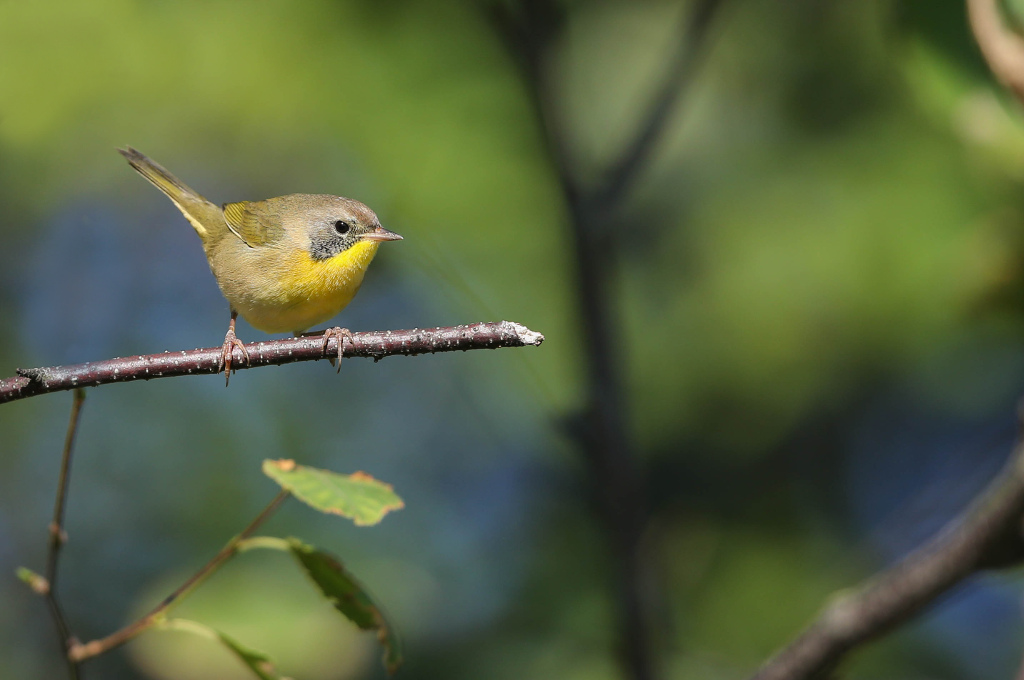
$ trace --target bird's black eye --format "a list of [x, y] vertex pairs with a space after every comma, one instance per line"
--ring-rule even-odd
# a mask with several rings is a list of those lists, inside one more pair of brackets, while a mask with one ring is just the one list
[[350, 227], [349, 223], [343, 220], [339, 220], [334, 223], [334, 228], [337, 233], [342, 235], [346, 234], [350, 231]]

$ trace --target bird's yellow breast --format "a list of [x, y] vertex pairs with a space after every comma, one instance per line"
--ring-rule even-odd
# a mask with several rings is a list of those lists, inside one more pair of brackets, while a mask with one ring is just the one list
[[307, 250], [297, 248], [278, 254], [277, 261], [268, 267], [259, 291], [251, 291], [240, 299], [233, 299], [222, 284], [222, 290], [243, 317], [256, 328], [271, 333], [304, 331], [333, 317], [349, 304], [360, 288], [366, 270], [376, 253], [379, 242], [360, 241], [346, 250], [326, 260], [314, 260]]

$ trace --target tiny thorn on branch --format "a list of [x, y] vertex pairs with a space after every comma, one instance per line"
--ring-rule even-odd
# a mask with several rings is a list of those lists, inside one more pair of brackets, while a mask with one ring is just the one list
[[[111, 359], [80, 364], [42, 368], [17, 369], [17, 376], [0, 380], [0, 403], [57, 391], [96, 386], [111, 383], [179, 376], [219, 373], [222, 348], [217, 347]], [[388, 356], [403, 355], [541, 345], [545, 336], [517, 323], [503, 321], [450, 327], [385, 331], [355, 332], [344, 342], [343, 357], [371, 358], [377, 361]], [[263, 366], [338, 357], [340, 346], [337, 337], [328, 339], [326, 347], [322, 336], [303, 336], [247, 344], [248, 360], [237, 350], [232, 367], [238, 370]]]

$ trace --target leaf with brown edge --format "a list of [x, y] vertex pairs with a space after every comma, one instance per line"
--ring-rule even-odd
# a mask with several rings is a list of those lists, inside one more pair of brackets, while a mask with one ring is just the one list
[[402, 651], [393, 627], [388, 621], [380, 607], [376, 604], [369, 593], [345, 568], [335, 557], [295, 538], [289, 538], [288, 543], [294, 556], [322, 593], [333, 606], [361, 629], [377, 631], [377, 637], [384, 650], [383, 663], [389, 674], [393, 674], [402, 663]]
[[357, 526], [368, 526], [376, 524], [390, 511], [404, 508], [404, 502], [393, 491], [391, 485], [382, 482], [363, 472], [346, 475], [296, 464], [292, 459], [279, 460], [264, 460], [263, 472], [301, 501], [324, 513], [337, 514], [353, 520]]

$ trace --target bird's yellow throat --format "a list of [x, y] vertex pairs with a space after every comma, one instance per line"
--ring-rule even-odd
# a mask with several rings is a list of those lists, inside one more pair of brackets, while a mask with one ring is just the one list
[[[368, 266], [378, 250], [379, 242], [367, 241], [359, 241], [351, 247], [325, 260], [314, 260], [308, 251], [297, 252], [297, 257], [303, 260], [298, 266], [293, 267], [283, 282], [287, 287], [303, 291], [308, 298], [329, 297], [345, 293], [354, 284], [357, 289]], [[352, 296], [357, 291], [351, 290]]]
[[269, 305], [257, 310], [252, 310], [257, 318], [248, 319], [254, 326], [272, 332], [303, 330], [331, 318], [349, 304], [360, 288], [365, 271], [377, 252], [379, 242], [361, 241], [344, 251], [326, 260], [314, 260], [308, 251], [296, 250], [292, 264], [286, 267], [280, 278], [278, 290], [287, 291], [288, 300], [281, 300], [282, 305]]

